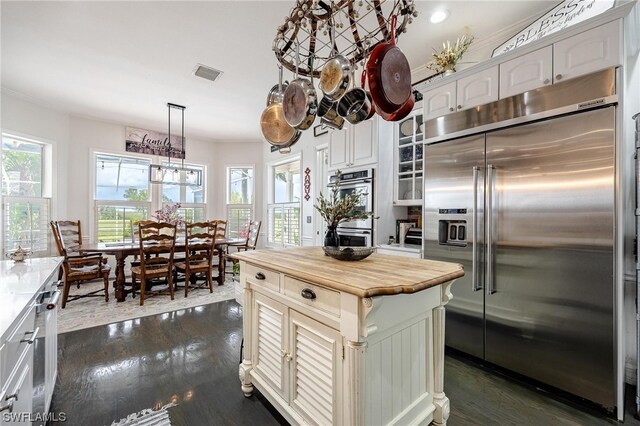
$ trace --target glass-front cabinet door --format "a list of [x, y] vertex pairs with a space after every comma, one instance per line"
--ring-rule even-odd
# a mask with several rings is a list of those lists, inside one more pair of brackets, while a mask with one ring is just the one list
[[423, 163], [423, 133], [424, 127], [423, 120], [422, 109], [416, 109], [407, 118], [395, 124], [395, 151], [394, 160], [395, 166], [394, 205], [422, 205]]

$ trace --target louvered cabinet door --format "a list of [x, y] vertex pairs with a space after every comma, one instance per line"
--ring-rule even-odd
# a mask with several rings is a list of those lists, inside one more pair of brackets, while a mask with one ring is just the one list
[[290, 311], [291, 382], [290, 406], [310, 424], [328, 425], [343, 424], [340, 403], [342, 399], [341, 391], [342, 387], [342, 338], [339, 332], [305, 316], [295, 311]]
[[284, 305], [273, 300], [259, 293], [255, 293], [253, 324], [253, 340], [255, 349], [253, 353], [253, 374], [259, 375], [276, 393], [286, 400], [288, 392], [288, 365], [285, 360], [287, 338], [288, 316], [288, 308]]

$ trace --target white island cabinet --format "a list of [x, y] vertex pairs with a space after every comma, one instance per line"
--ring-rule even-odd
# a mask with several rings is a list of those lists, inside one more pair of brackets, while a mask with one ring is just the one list
[[[55, 309], [49, 311], [46, 306], [39, 305], [43, 294], [53, 295], [57, 292], [55, 284], [62, 258], [47, 258], [29, 259], [24, 262], [0, 261], [0, 425], [29, 424], [25, 419], [42, 418], [48, 411], [57, 373], [56, 356], [57, 347], [57, 336]], [[39, 385], [44, 385], [45, 395], [41, 406], [34, 406], [33, 400], [34, 378]], [[42, 357], [34, 354], [34, 342], [40, 338], [44, 338]], [[46, 303], [51, 307], [55, 307], [54, 297]], [[44, 376], [34, 376], [34, 372]]]
[[453, 281], [465, 273], [458, 264], [376, 254], [357, 262], [339, 261], [326, 256], [319, 246], [276, 250], [260, 250], [232, 255], [240, 260], [241, 282], [244, 288], [243, 320], [244, 350], [239, 372], [242, 392], [250, 397], [255, 387], [293, 424], [350, 425], [407, 424], [446, 424], [449, 412], [449, 401], [443, 392], [444, 335], [444, 306], [451, 298], [450, 287]]

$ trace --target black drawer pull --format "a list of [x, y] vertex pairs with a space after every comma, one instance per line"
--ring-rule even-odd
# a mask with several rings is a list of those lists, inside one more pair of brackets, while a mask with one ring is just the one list
[[306, 288], [304, 288], [301, 292], [301, 296], [306, 299], [312, 300], [316, 298], [316, 294], [315, 293], [312, 289]]
[[255, 278], [259, 280], [264, 280], [266, 278], [264, 274], [262, 272], [258, 272], [257, 274], [256, 272]]

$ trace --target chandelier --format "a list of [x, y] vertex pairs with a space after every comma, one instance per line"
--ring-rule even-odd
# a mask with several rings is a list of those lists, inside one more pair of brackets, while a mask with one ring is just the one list
[[[167, 103], [168, 111], [168, 134], [167, 139], [168, 143], [167, 160], [167, 164], [151, 164], [149, 167], [149, 179], [150, 183], [159, 183], [167, 185], [202, 186], [202, 170], [184, 166], [185, 150], [184, 125], [184, 111], [187, 107], [171, 103]], [[177, 147], [172, 147], [171, 132], [171, 113], [172, 109], [180, 110], [181, 116], [181, 134], [179, 151]], [[171, 164], [171, 158], [174, 151], [181, 158], [181, 162], [177, 163]]]

